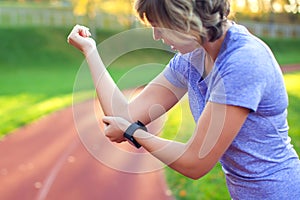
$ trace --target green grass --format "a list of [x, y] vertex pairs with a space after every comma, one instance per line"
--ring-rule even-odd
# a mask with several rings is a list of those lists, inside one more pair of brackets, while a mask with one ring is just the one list
[[[15, 130], [17, 128], [25, 125], [49, 113], [67, 106], [71, 105], [74, 85], [76, 76], [84, 59], [81, 53], [73, 47], [66, 43], [66, 38], [72, 27], [64, 28], [0, 28], [1, 43], [0, 50], [0, 101], [1, 105], [0, 118], [0, 137]], [[122, 89], [144, 84], [162, 70], [161, 66], [137, 68], [128, 72], [132, 66], [138, 66], [145, 63], [162, 63], [166, 64], [171, 56], [170, 53], [152, 49], [142, 49], [125, 54], [112, 63], [108, 69], [113, 74], [113, 78], [117, 81]], [[101, 30], [97, 36], [96, 41], [100, 42], [117, 33], [107, 30]], [[147, 74], [146, 79], [141, 73]], [[88, 89], [93, 89], [89, 84]], [[85, 83], [80, 84], [85, 85]]]
[[284, 64], [291, 64], [300, 63], [300, 55], [299, 57], [300, 49], [300, 39], [289, 39], [279, 38], [281, 39], [273, 38], [262, 38], [263, 41], [270, 46], [270, 47], [279, 63], [283, 65]]
[[[180, 174], [169, 168], [165, 168], [166, 177], [168, 185], [177, 200], [188, 200], [211, 199], [230, 199], [229, 193], [228, 193], [225, 181], [225, 177], [220, 166], [219, 162], [207, 175], [203, 177], [199, 180], [193, 180], [186, 177]], [[177, 105], [171, 110], [169, 114], [163, 131], [162, 132], [162, 137], [179, 141], [184, 142], [188, 140], [193, 132], [195, 127], [195, 124], [192, 116], [189, 110], [189, 106], [188, 101], [186, 96], [181, 103]]]
[[66, 43], [66, 39], [67, 29], [57, 29], [53, 28], [49, 29], [25, 28], [19, 29], [11, 28], [9, 29], [1, 28], [0, 33], [1, 40], [0, 55], [0, 102], [2, 106], [0, 113], [1, 122], [0, 123], [0, 135], [10, 132], [19, 127], [31, 122], [48, 113], [69, 105], [72, 103], [72, 87], [79, 64], [82, 60], [79, 53], [71, 49]]
[[[66, 37], [71, 28], [66, 28], [4, 28], [0, 29], [1, 44], [0, 49], [0, 119], [0, 136], [4, 135], [49, 113], [67, 106], [71, 105], [73, 88], [76, 75], [83, 61], [83, 56], [75, 49], [66, 43]], [[136, 68], [128, 72], [132, 66], [139, 66], [145, 63], [155, 63], [166, 64], [172, 55], [168, 53], [149, 49], [131, 52], [121, 57], [109, 66], [109, 70], [122, 89], [146, 83], [161, 70], [163, 66], [158, 66], [153, 69], [147, 67], [142, 70]], [[225, 180], [219, 163], [210, 173], [198, 181], [190, 180], [167, 168], [166, 173], [169, 186], [178, 200], [185, 199], [193, 200], [204, 199], [230, 199], [226, 188]], [[300, 72], [285, 75], [290, 104], [289, 111], [290, 135], [297, 151], [300, 152], [300, 107], [300, 98], [299, 89]], [[186, 99], [170, 112], [164, 133], [168, 138], [185, 141], [189, 138], [189, 134], [179, 134], [175, 135], [171, 133], [191, 133], [195, 126], [189, 111]], [[300, 51], [300, 40], [264, 39], [272, 48], [280, 64], [300, 63], [298, 55]], [[115, 32], [101, 30], [96, 40], [99, 42], [109, 37]], [[139, 78], [133, 81], [133, 77]], [[126, 79], [131, 81], [124, 81]]]
[[291, 137], [292, 137], [292, 142], [294, 145], [299, 156], [300, 156], [300, 123], [299, 125], [300, 117], [300, 103], [299, 105], [300, 99], [300, 72], [296, 72], [298, 73], [293, 73], [285, 74], [285, 76], [284, 76], [287, 89], [289, 97], [288, 118], [288, 120], [290, 128], [289, 132]]

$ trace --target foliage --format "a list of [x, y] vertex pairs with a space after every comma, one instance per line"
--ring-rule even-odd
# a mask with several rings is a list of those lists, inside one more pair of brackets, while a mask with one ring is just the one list
[[232, 9], [236, 12], [242, 12], [250, 14], [254, 13], [258, 14], [263, 13], [271, 13], [269, 12], [280, 13], [285, 12], [292, 13], [296, 14], [300, 12], [300, 4], [298, 1], [292, 0], [231, 0]]
[[[130, 28], [134, 25], [136, 19], [133, 14], [133, 0], [17, 0], [6, 0], [0, 2], [0, 6], [17, 6], [37, 8], [42, 7], [46, 8], [53, 7], [60, 9], [72, 9], [76, 16], [85, 16], [92, 20], [93, 20], [98, 12], [103, 12], [114, 15], [119, 20], [120, 24]], [[296, 0], [231, 0], [231, 10], [232, 16], [239, 20], [248, 20], [250, 19], [260, 21], [283, 23], [292, 23], [297, 24], [300, 20], [300, 3]]]
[[[288, 21], [293, 21], [297, 20], [297, 16], [300, 12], [300, 3], [295, 0], [235, 0], [231, 0], [231, 10], [233, 15], [238, 16], [244, 15], [253, 19], [262, 19], [266, 18], [268, 20], [282, 20], [282, 18], [287, 18]], [[133, 23], [132, 18], [128, 17], [133, 14], [132, 1], [134, 0], [72, 0], [74, 7], [74, 14], [84, 14], [95, 15], [97, 10], [101, 10], [111, 14], [115, 15], [119, 18], [122, 23], [128, 24], [128, 28]], [[275, 17], [280, 14], [280, 17]], [[284, 15], [283, 13], [287, 14], [289, 15]]]
[[83, 16], [87, 15], [88, 16], [92, 19], [96, 16], [97, 8], [98, 5], [101, 5], [102, 1], [103, 0], [72, 0], [73, 7], [73, 11], [75, 15], [79, 16]]
[[247, 20], [251, 19], [251, 20], [268, 22], [285, 23], [283, 24], [290, 23], [295, 23], [295, 24], [299, 23], [300, 4], [299, 1], [293, 0], [231, 0], [231, 11], [232, 16], [233, 16], [239, 20]]
[[118, 19], [119, 23], [124, 25], [129, 28], [133, 26], [133, 24], [135, 21], [135, 19], [133, 15], [133, 6], [131, 0], [105, 0], [101, 6], [101, 8], [100, 9], [106, 12], [114, 15], [118, 17]]
[[74, 14], [80, 16], [89, 16], [90, 19], [93, 19], [96, 15], [97, 12], [104, 12], [117, 16], [119, 23], [126, 26], [126, 27], [130, 28], [134, 22], [134, 17], [132, 16], [133, 12], [133, 8], [131, 0], [72, 0], [73, 10]]

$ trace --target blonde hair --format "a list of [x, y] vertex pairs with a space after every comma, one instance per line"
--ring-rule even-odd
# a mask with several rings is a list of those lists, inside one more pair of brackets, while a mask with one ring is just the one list
[[228, 0], [135, 0], [135, 9], [138, 15], [142, 22], [147, 23], [154, 24], [160, 27], [165, 28], [171, 29], [183, 33], [195, 36], [201, 42], [207, 40], [211, 42], [215, 41], [222, 36], [223, 32], [223, 25], [227, 18], [229, 14], [230, 10], [230, 5]]

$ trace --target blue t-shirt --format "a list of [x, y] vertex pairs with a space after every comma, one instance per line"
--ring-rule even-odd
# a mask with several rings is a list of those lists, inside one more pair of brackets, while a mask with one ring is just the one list
[[188, 54], [176, 54], [164, 71], [165, 77], [173, 84], [178, 87], [187, 88], [191, 111], [196, 122], [208, 101], [217, 103], [245, 107], [251, 111], [237, 136], [221, 158], [220, 162], [226, 175], [226, 179], [229, 191], [233, 199], [300, 199], [300, 163], [299, 158], [291, 143], [288, 134], [287, 112], [288, 100], [283, 78], [280, 68], [269, 48], [261, 41], [249, 33], [245, 27], [235, 24], [228, 30], [212, 71], [203, 79], [205, 51], [200, 48]]

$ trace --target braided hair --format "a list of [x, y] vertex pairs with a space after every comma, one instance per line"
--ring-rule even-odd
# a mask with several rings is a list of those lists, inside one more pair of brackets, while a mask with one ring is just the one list
[[195, 0], [195, 7], [194, 5], [195, 12], [200, 18], [202, 22], [203, 26], [207, 30], [207, 34], [209, 38], [209, 41], [212, 42], [220, 38], [223, 34], [223, 27], [224, 21], [225, 23], [230, 12], [230, 5], [228, 1], [224, 0]]
[[207, 40], [211, 42], [215, 41], [222, 36], [223, 32], [223, 25], [230, 11], [230, 6], [228, 0], [135, 0], [135, 9], [138, 15], [142, 22], [153, 24], [163, 28], [167, 28], [187, 34], [192, 35], [198, 38], [199, 44]]

